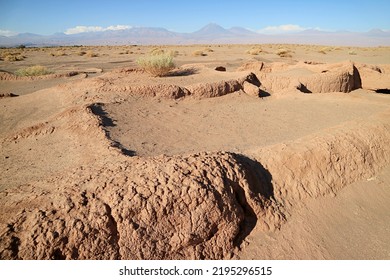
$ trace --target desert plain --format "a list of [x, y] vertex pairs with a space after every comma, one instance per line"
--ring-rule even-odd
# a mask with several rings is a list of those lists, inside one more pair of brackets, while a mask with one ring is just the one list
[[[0, 49], [0, 78], [0, 259], [390, 259], [390, 66], [390, 47], [350, 47], [270, 44], [264, 45], [120, 46], [89, 46]], [[136, 64], [138, 58], [162, 53], [172, 53], [176, 66], [167, 76], [155, 77]], [[35, 65], [46, 67], [46, 75], [36, 76], [14, 75], [21, 69]]]

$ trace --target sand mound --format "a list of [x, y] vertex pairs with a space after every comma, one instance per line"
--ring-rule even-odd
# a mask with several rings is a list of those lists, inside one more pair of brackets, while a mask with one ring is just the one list
[[226, 81], [222, 81], [210, 83], [203, 83], [193, 84], [186, 87], [190, 93], [192, 97], [199, 98], [210, 98], [217, 97], [242, 90], [249, 95], [257, 96], [258, 98], [260, 92], [259, 85], [260, 87], [260, 82], [254, 73], [250, 73], [246, 75], [237, 79], [230, 80]]
[[322, 74], [315, 74], [308, 76], [299, 77], [298, 80], [300, 84], [304, 86], [307, 91], [314, 93], [337, 92], [350, 92], [356, 89], [361, 88], [361, 80], [360, 75], [355, 66], [351, 63], [345, 63], [347, 64], [338, 65], [335, 68], [333, 65], [327, 69], [323, 70]]
[[118, 91], [142, 97], [154, 97], [161, 98], [176, 99], [184, 97], [190, 95], [189, 91], [185, 88], [176, 85], [166, 84], [151, 85], [127, 86], [121, 88], [114, 85], [110, 83], [109, 85], [105, 84], [97, 91], [100, 92], [109, 92]]
[[356, 66], [362, 78], [362, 88], [375, 91], [381, 89], [390, 89], [390, 69], [389, 67], [384, 65], [382, 66], [362, 64], [357, 64]]
[[[245, 82], [251, 84], [256, 87], [260, 86], [260, 82], [252, 72], [244, 75], [240, 74], [238, 79], [222, 80], [216, 82], [204, 83], [197, 83], [184, 86], [180, 86], [171, 84], [161, 83], [153, 85], [122, 85], [114, 79], [110, 77], [100, 77], [95, 79], [91, 82], [91, 86], [97, 89], [97, 92], [101, 93], [112, 92], [120, 92], [129, 94], [132, 96], [173, 99], [176, 99], [188, 96], [199, 99], [217, 97], [238, 91], [243, 89], [243, 85]], [[253, 89], [250, 94], [252, 94]]]
[[262, 71], [264, 66], [264, 64], [263, 62], [255, 61], [244, 62], [239, 68], [238, 66], [237, 71]]
[[[378, 86], [377, 82], [380, 78], [384, 78], [379, 68], [375, 66], [360, 65], [357, 69], [354, 63], [350, 62], [327, 64], [311, 62], [299, 62], [295, 64], [291, 64], [278, 62], [271, 63], [257, 62], [246, 62], [237, 71], [245, 71], [249, 70], [254, 72], [260, 79], [262, 86], [266, 91], [279, 94], [286, 92], [293, 92], [297, 90], [306, 93], [343, 92], [350, 92], [359, 88], [368, 88], [374, 84]], [[382, 88], [387, 88], [387, 82], [382, 83]], [[382, 79], [386, 81], [389, 79]]]
[[224, 81], [213, 83], [208, 83], [204, 84], [202, 83], [189, 86], [188, 85], [188, 90], [191, 92], [192, 96], [198, 97], [201, 98], [208, 98], [222, 96], [240, 90], [242, 87], [238, 81], [236, 80], [231, 80], [229, 81]]
[[81, 168], [65, 177], [50, 179], [51, 189], [44, 187], [48, 182], [41, 182], [2, 193], [2, 200], [9, 211], [1, 214], [1, 259], [11, 259], [151, 259], [208, 259], [231, 258], [234, 250], [255, 225], [259, 216], [262, 225], [276, 227], [283, 217], [271, 204], [272, 192], [260, 165], [244, 157], [227, 153], [208, 154], [204, 153], [184, 157], [168, 157], [164, 156], [148, 159], [137, 158], [102, 167], [101, 169]]

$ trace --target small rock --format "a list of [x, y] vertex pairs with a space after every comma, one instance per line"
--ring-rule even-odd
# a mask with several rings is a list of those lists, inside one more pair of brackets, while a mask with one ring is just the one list
[[219, 66], [214, 69], [217, 71], [226, 72], [226, 68], [222, 66]]

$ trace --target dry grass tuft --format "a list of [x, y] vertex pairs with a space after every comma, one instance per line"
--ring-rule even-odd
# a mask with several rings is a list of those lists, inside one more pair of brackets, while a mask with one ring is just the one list
[[43, 66], [37, 65], [35, 66], [28, 67], [26, 68], [19, 69], [14, 73], [18, 76], [38, 76], [50, 74], [52, 73], [51, 71], [47, 70], [47, 68]]
[[175, 65], [173, 61], [173, 56], [172, 56], [168, 54], [162, 54], [158, 55], [153, 55], [146, 57], [140, 58], [137, 60], [137, 64], [143, 69], [154, 76], [159, 77], [165, 76], [169, 74], [169, 72], [175, 68]]
[[165, 51], [163, 49], [159, 48], [155, 48], [151, 50], [150, 53], [152, 55], [161, 55], [165, 54]]
[[26, 57], [19, 52], [11, 52], [7, 51], [0, 54], [0, 60], [9, 61], [9, 62], [20, 61], [24, 60]]
[[154, 56], [157, 55], [163, 55], [165, 54], [169, 56], [176, 57], [179, 55], [179, 52], [175, 50], [166, 50], [159, 48], [155, 48], [150, 51], [150, 54]]
[[179, 51], [175, 50], [171, 50], [167, 52], [167, 54], [173, 57], [177, 57], [179, 55]]
[[291, 52], [290, 50], [286, 49], [278, 49], [276, 53], [279, 56], [285, 58], [290, 58], [292, 57]]
[[355, 50], [351, 50], [347, 53], [350, 55], [357, 55], [356, 51]]
[[201, 50], [197, 50], [193, 52], [192, 55], [195, 56], [207, 56], [207, 54], [206, 54]]
[[50, 55], [54, 57], [59, 57], [68, 55], [62, 50], [59, 50], [55, 52], [51, 52]]
[[245, 52], [248, 54], [253, 55], [257, 55], [263, 52], [262, 48], [258, 47], [253, 47]]
[[119, 51], [119, 55], [129, 54], [133, 54], [133, 52], [129, 50], [124, 50], [120, 52]]
[[20, 61], [24, 60], [25, 56], [21, 55], [14, 55], [10, 54], [12, 55], [8, 55], [4, 57], [4, 61], [8, 61], [11, 62], [16, 61]]
[[88, 50], [90, 51], [87, 51], [85, 55], [88, 57], [98, 57], [99, 55], [99, 54], [92, 51], [93, 50]]
[[325, 47], [321, 48], [318, 52], [323, 54], [327, 54], [327, 53], [332, 51], [333, 49], [330, 47]]

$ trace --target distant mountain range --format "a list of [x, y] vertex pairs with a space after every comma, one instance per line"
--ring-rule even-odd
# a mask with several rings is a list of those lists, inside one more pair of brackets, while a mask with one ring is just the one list
[[83, 45], [142, 45], [151, 44], [155, 45], [172, 44], [213, 44], [280, 43], [307, 44], [332, 45], [357, 46], [390, 46], [390, 31], [384, 31], [379, 29], [375, 29], [368, 32], [350, 32], [346, 31], [328, 32], [311, 29], [293, 33], [277, 34], [262, 34], [240, 27], [234, 27], [227, 29], [212, 23], [205, 26], [199, 30], [191, 33], [181, 33], [170, 31], [164, 28], [144, 27], [134, 27], [122, 30], [112, 30], [89, 32], [74, 34], [56, 33], [52, 35], [41, 35], [29, 33], [22, 33], [11, 37], [0, 36], [0, 46], [8, 47], [20, 45], [33, 46]]

